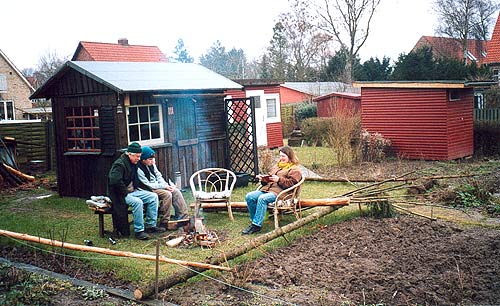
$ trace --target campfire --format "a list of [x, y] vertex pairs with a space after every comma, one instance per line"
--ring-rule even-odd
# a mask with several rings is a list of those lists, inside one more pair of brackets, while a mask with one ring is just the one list
[[172, 247], [184, 247], [186, 248], [194, 246], [192, 245], [197, 245], [203, 248], [212, 248], [219, 244], [220, 244], [220, 240], [216, 232], [208, 230], [203, 223], [203, 218], [197, 217], [191, 219], [189, 223], [183, 227], [183, 233], [177, 234], [173, 239], [171, 235], [166, 236], [166, 245]]

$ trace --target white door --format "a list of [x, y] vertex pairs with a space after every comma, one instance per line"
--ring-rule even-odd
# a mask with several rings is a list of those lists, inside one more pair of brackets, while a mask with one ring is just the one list
[[266, 114], [267, 114], [264, 95], [264, 90], [250, 90], [246, 92], [246, 97], [254, 97], [255, 107], [255, 123], [256, 129], [255, 133], [257, 146], [267, 146], [267, 131], [266, 126], [267, 118]]

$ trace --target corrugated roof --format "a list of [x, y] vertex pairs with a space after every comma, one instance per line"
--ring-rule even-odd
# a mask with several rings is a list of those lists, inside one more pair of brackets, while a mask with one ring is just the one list
[[320, 96], [325, 95], [329, 93], [336, 92], [351, 92], [356, 93], [360, 90], [348, 84], [340, 82], [286, 82], [280, 86], [286, 87], [303, 93], [305, 93], [314, 96]]
[[242, 86], [198, 64], [188, 63], [147, 62], [143, 63], [135, 62], [103, 62], [81, 61], [72, 61], [69, 65], [84, 74], [99, 81], [101, 81], [110, 85], [119, 91], [173, 91], [196, 90], [217, 90], [238, 89], [242, 88]]

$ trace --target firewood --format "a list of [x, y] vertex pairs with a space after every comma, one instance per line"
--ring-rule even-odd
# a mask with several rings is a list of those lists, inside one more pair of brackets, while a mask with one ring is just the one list
[[166, 245], [170, 247], [175, 247], [179, 245], [185, 238], [185, 236], [180, 236], [175, 238], [174, 238], [166, 242]]
[[35, 181], [35, 177], [30, 175], [25, 174], [20, 171], [15, 169], [11, 167], [6, 164], [3, 164], [8, 171], [13, 174], [17, 176], [26, 181], [30, 181], [31, 182]]

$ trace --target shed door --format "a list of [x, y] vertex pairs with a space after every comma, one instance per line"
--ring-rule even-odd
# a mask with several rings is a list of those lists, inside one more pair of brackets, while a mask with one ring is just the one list
[[197, 142], [196, 119], [195, 106], [191, 98], [180, 98], [178, 99], [169, 99], [167, 102], [167, 121], [168, 137], [167, 142], [176, 143], [179, 145], [193, 144]]

